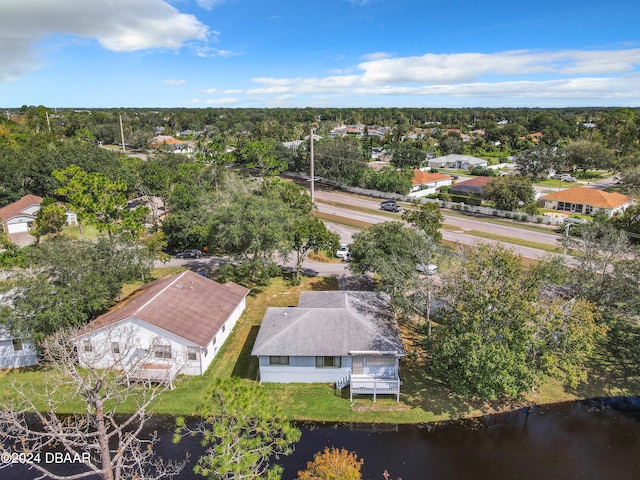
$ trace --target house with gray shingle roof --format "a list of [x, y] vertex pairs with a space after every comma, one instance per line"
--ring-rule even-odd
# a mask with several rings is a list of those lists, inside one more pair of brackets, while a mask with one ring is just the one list
[[437, 157], [428, 161], [427, 166], [431, 168], [449, 168], [469, 170], [476, 166], [488, 166], [489, 161], [468, 155], [456, 154], [450, 154], [445, 156]]
[[188, 270], [144, 285], [109, 311], [88, 324], [75, 338], [80, 362], [100, 368], [120, 368], [127, 371], [132, 364], [136, 366], [133, 378], [145, 376], [150, 380], [162, 377], [170, 381], [177, 373], [202, 376], [229, 335], [245, 307], [245, 299], [250, 290], [231, 282], [221, 284]]
[[393, 394], [400, 396], [399, 360], [405, 353], [395, 317], [391, 310], [388, 295], [379, 292], [335, 291], [319, 292], [301, 292], [298, 307], [283, 308], [270, 306], [265, 314], [251, 354], [259, 358], [261, 382], [291, 383], [296, 382], [311, 383], [318, 382], [335, 383], [337, 388], [350, 386], [351, 394], [381, 394]]

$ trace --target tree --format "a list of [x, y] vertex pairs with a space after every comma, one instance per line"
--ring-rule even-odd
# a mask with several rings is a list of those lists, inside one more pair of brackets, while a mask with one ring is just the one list
[[557, 147], [544, 145], [540, 145], [531, 149], [525, 150], [516, 156], [515, 163], [520, 174], [534, 179], [542, 176], [546, 176], [550, 169], [557, 169], [563, 162], [560, 151]]
[[143, 220], [149, 209], [143, 206], [139, 206], [132, 210], [127, 209], [126, 184], [121, 181], [111, 181], [104, 174], [92, 172], [88, 173], [75, 164], [63, 170], [56, 170], [52, 174], [61, 184], [55, 193], [66, 196], [72, 209], [78, 214], [78, 218], [96, 226], [99, 231], [106, 231], [109, 236], [119, 232], [129, 232], [135, 235], [144, 231]]
[[194, 470], [196, 474], [212, 479], [223, 480], [239, 480], [264, 478], [270, 480], [277, 480], [281, 478], [282, 470], [280, 466], [271, 464], [271, 458], [292, 453], [296, 442], [300, 439], [301, 433], [295, 426], [280, 413], [275, 405], [268, 400], [261, 388], [237, 379], [216, 381], [201, 414], [202, 419], [196, 427], [190, 428], [182, 418], [178, 419], [174, 441], [178, 442], [183, 435], [202, 435], [202, 444], [208, 447], [205, 454], [199, 458]]
[[639, 128], [637, 118], [633, 110], [624, 108], [626, 109], [617, 109], [605, 114], [599, 123], [598, 128], [602, 133], [606, 146], [614, 151], [617, 158], [623, 157], [633, 151], [638, 149], [638, 144]]
[[296, 279], [299, 283], [302, 267], [302, 263], [310, 251], [318, 252], [323, 250], [335, 252], [339, 246], [339, 236], [329, 231], [320, 219], [307, 214], [294, 218], [290, 233], [290, 240], [292, 249], [296, 254], [296, 268], [295, 266]]
[[234, 158], [232, 154], [226, 151], [226, 145], [224, 141], [220, 136], [208, 142], [196, 156], [201, 161], [211, 169], [213, 175], [216, 193], [217, 198], [219, 195], [219, 185], [220, 179], [225, 170], [227, 164], [233, 161]]
[[635, 204], [631, 206], [621, 214], [616, 216], [611, 219], [612, 224], [617, 228], [624, 231], [636, 234], [640, 234], [640, 204]]
[[632, 192], [636, 193], [640, 193], [640, 164], [632, 167], [626, 168], [622, 173], [622, 183], [626, 189]]
[[5, 323], [13, 333], [23, 338], [30, 338], [36, 342], [62, 328], [82, 325], [112, 305], [119, 296], [124, 281], [144, 280], [152, 265], [153, 256], [138, 244], [126, 239], [115, 237], [111, 239], [101, 238], [96, 242], [80, 241], [59, 237], [41, 243], [30, 251], [28, 268], [18, 271], [15, 276], [16, 283], [12, 303], [0, 317], [0, 323]]
[[464, 153], [464, 144], [461, 136], [457, 133], [450, 133], [441, 138], [438, 144], [442, 155], [456, 154], [460, 154]]
[[400, 142], [391, 151], [392, 155], [391, 164], [396, 167], [401, 168], [405, 167], [418, 168], [422, 166], [426, 159], [425, 152], [406, 143]]
[[356, 454], [345, 449], [338, 449], [325, 447], [324, 451], [314, 455], [313, 461], [308, 462], [306, 470], [298, 472], [297, 480], [360, 480], [362, 477], [360, 470], [364, 460], [358, 459]]
[[393, 295], [404, 295], [404, 286], [409, 276], [417, 272], [416, 266], [423, 264], [429, 264], [433, 251], [433, 243], [417, 230], [408, 228], [400, 222], [386, 222], [376, 224], [354, 235], [350, 250], [352, 260], [348, 266], [353, 273], [360, 274], [371, 272], [379, 275], [382, 289]]
[[240, 151], [247, 167], [258, 169], [262, 180], [263, 190], [266, 191], [270, 181], [287, 167], [287, 162], [279, 159], [275, 154], [275, 150], [273, 144], [260, 141], [251, 141]]
[[[39, 474], [38, 478], [66, 479], [99, 478], [106, 480], [141, 478], [149, 479], [170, 478], [182, 470], [185, 462], [165, 462], [155, 457], [153, 446], [157, 440], [156, 434], [145, 432], [149, 409], [166, 387], [160, 384], [133, 384], [126, 381], [127, 375], [148, 360], [143, 356], [137, 357], [131, 354], [135, 347], [134, 332], [130, 332], [128, 339], [122, 339], [120, 354], [112, 357], [111, 345], [83, 355], [83, 367], [79, 366], [79, 353], [72, 341], [78, 330], [61, 330], [43, 342], [44, 359], [49, 368], [45, 385], [12, 385], [17, 394], [11, 396], [11, 404], [0, 404], [0, 438], [2, 452], [28, 452], [34, 460], [30, 465]], [[81, 459], [76, 472], [61, 474], [55, 470], [55, 463], [43, 461], [45, 453], [57, 447], [71, 458]], [[79, 401], [83, 406], [75, 414], [60, 415], [66, 404]], [[1, 462], [0, 469], [10, 466], [11, 462]], [[128, 413], [122, 413], [121, 408], [126, 402]], [[105, 368], [104, 361], [108, 358], [114, 358]], [[109, 357], [104, 354], [108, 347]]]
[[367, 163], [358, 144], [348, 138], [339, 138], [334, 140], [330, 139], [323, 139], [315, 144], [315, 174], [320, 177], [351, 185], [358, 185], [367, 167]]
[[580, 226], [578, 237], [571, 236], [565, 237], [561, 240], [573, 253], [572, 278], [577, 294], [598, 304], [607, 303], [611, 292], [609, 286], [613, 280], [613, 276], [617, 264], [631, 260], [633, 255], [630, 249], [628, 236], [622, 231], [615, 228], [610, 222], [596, 220]]
[[600, 316], [595, 305], [586, 300], [573, 298], [569, 301], [564, 301], [556, 298], [550, 302], [540, 304], [541, 310], [536, 323], [535, 342], [536, 356], [539, 368], [546, 373], [566, 381], [570, 387], [575, 387], [587, 380], [586, 366], [597, 344], [605, 335], [608, 328], [599, 322]]
[[41, 203], [40, 208], [37, 213], [35, 221], [30, 233], [36, 237], [36, 243], [39, 243], [41, 237], [49, 234], [58, 235], [66, 224], [66, 211], [64, 207], [56, 203], [55, 200], [50, 197], [46, 197]]
[[439, 230], [442, 226], [443, 222], [443, 216], [438, 205], [434, 202], [424, 202], [416, 209], [409, 209], [404, 211], [402, 215], [403, 219], [411, 224], [436, 242], [440, 242], [442, 236]]
[[405, 227], [401, 222], [388, 222], [372, 226], [354, 236], [350, 249], [351, 256], [350, 271], [359, 274], [370, 272], [379, 275], [381, 289], [389, 293], [396, 308], [410, 317], [417, 316], [426, 320], [429, 333], [431, 329], [430, 307], [434, 289], [434, 282], [430, 275], [424, 275], [418, 271], [418, 266], [426, 266], [430, 264], [435, 248], [434, 240], [420, 231]]
[[214, 212], [209, 244], [218, 248], [224, 253], [243, 259], [261, 258], [268, 259], [272, 258], [276, 251], [281, 254], [286, 254], [288, 234], [288, 229], [294, 211], [281, 201], [261, 196], [248, 194], [231, 203], [225, 208]]
[[506, 176], [492, 178], [483, 189], [483, 195], [486, 199], [495, 203], [497, 209], [512, 211], [516, 211], [521, 205], [524, 206], [535, 204], [535, 193], [532, 187], [531, 179], [521, 176], [506, 175]]
[[586, 140], [576, 140], [568, 143], [564, 149], [564, 163], [573, 168], [581, 169], [584, 171], [591, 169], [611, 169], [614, 158], [614, 152], [599, 143]]
[[423, 343], [430, 360], [430, 368], [434, 375], [446, 384], [455, 392], [463, 395], [493, 398], [503, 394], [514, 396], [534, 386], [535, 364], [529, 353], [533, 345], [532, 321], [535, 317], [536, 309], [532, 302], [536, 297], [538, 284], [531, 277], [523, 274], [518, 257], [503, 247], [480, 244], [463, 250], [460, 264], [443, 278], [443, 290], [448, 306], [440, 309], [441, 321], [431, 337], [426, 337]]

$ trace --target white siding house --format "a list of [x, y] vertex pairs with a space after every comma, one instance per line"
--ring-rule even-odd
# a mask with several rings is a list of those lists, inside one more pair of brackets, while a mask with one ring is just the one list
[[120, 368], [128, 371], [133, 378], [139, 377], [152, 379], [165, 376], [169, 382], [179, 373], [190, 375], [203, 375], [232, 330], [245, 308], [245, 299], [249, 290], [231, 282], [223, 285], [190, 271], [185, 271], [150, 283], [142, 287], [110, 311], [90, 323], [75, 339], [81, 362], [103, 368]]
[[39, 209], [42, 198], [35, 195], [25, 195], [19, 200], [4, 207], [0, 208], [0, 218], [4, 232], [9, 235], [17, 233], [21, 233], [29, 231]]
[[38, 364], [37, 352], [34, 344], [26, 340], [12, 336], [4, 326], [0, 325], [0, 369], [14, 368], [32, 366]]
[[251, 354], [258, 357], [261, 382], [287, 383], [294, 382], [312, 383], [316, 382], [335, 383], [338, 389], [349, 385], [352, 393], [377, 394], [393, 394], [399, 396], [400, 383], [399, 374], [399, 358], [405, 355], [395, 318], [390, 310], [388, 296], [374, 292], [333, 291], [329, 292], [302, 292], [298, 308], [267, 308]]

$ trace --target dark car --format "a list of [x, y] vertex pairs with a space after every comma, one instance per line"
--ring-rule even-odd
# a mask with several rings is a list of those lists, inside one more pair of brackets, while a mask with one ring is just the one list
[[202, 257], [202, 253], [200, 250], [196, 249], [188, 249], [176, 254], [177, 259], [178, 258], [200, 258]]
[[381, 210], [389, 211], [394, 212], [399, 212], [403, 209], [402, 208], [401, 206], [397, 205], [396, 201], [392, 200], [387, 200], [389, 201], [385, 201], [381, 202], [380, 207]]

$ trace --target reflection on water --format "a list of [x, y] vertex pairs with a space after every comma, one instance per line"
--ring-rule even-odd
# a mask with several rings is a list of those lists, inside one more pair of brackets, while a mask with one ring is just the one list
[[[578, 402], [531, 408], [467, 421], [418, 426], [327, 425], [301, 424], [303, 434], [294, 454], [277, 461], [285, 467], [284, 480], [295, 479], [298, 470], [304, 469], [315, 453], [332, 446], [356, 452], [365, 461], [362, 469], [363, 479], [382, 480], [382, 472], [387, 469], [394, 479], [413, 480], [465, 479], [476, 480], [493, 479], [569, 479], [620, 480], [640, 478], [640, 398], [634, 397]], [[156, 426], [165, 425], [158, 453], [165, 458], [183, 458], [186, 451], [191, 453], [191, 467], [203, 449], [195, 439], [187, 439], [176, 446], [171, 443], [171, 423], [165, 419]], [[34, 473], [13, 469], [0, 471], [0, 478], [33, 479]], [[179, 479], [197, 479], [189, 466]]]

